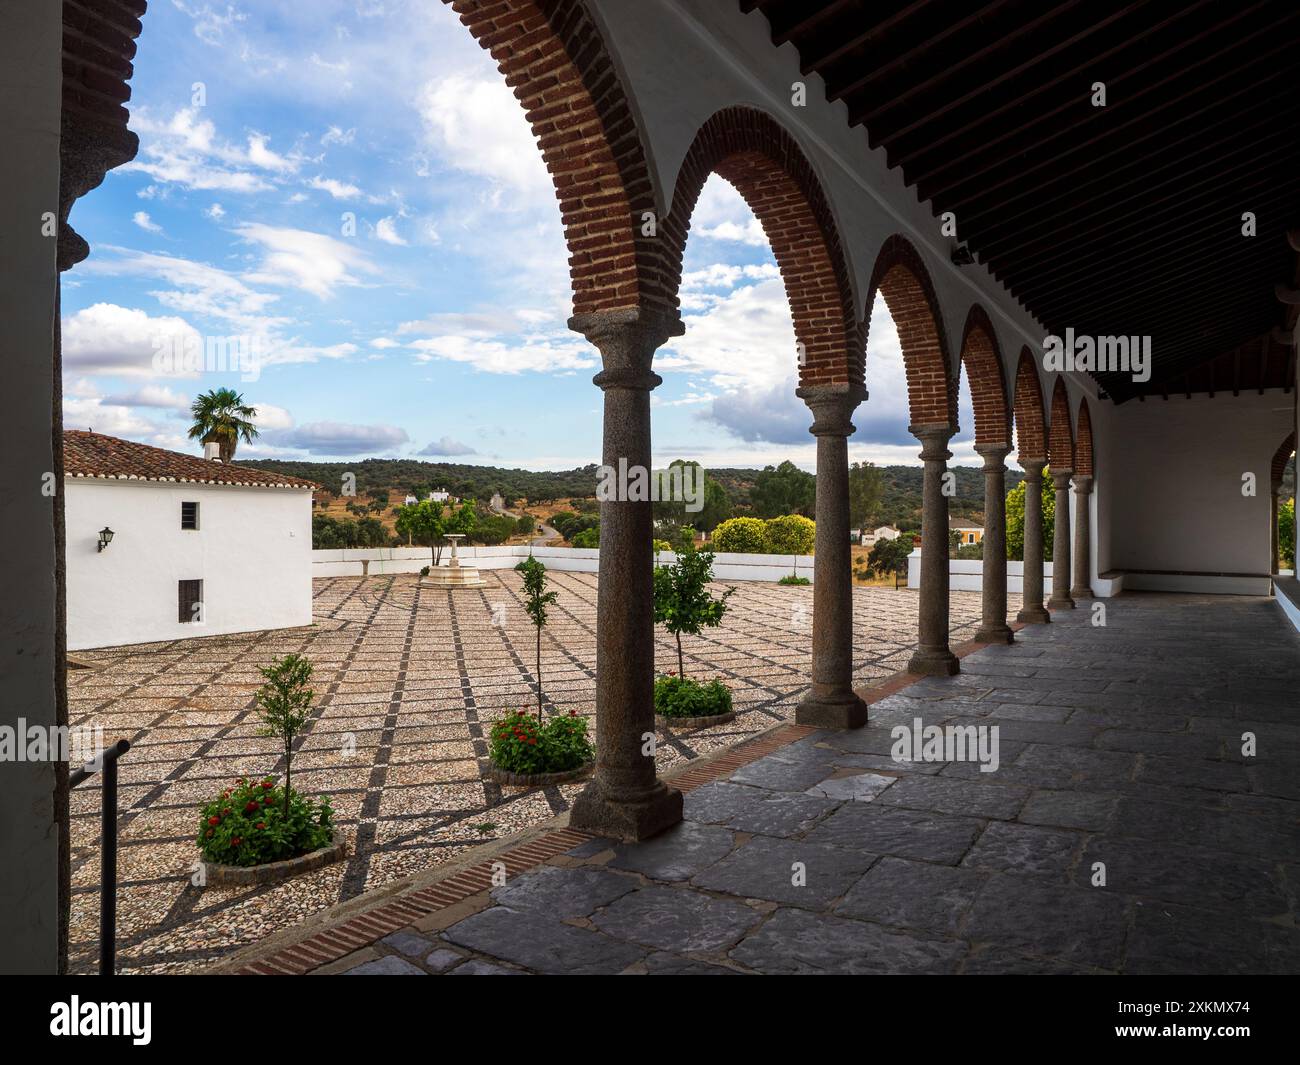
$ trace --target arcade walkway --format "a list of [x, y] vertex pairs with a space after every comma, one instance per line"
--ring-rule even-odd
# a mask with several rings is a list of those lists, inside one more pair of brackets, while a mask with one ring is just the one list
[[[1300, 685], [1300, 640], [1268, 599], [1130, 595], [1106, 604], [1106, 626], [1093, 626], [1089, 609], [1056, 614], [1051, 625], [1022, 629], [1014, 646], [989, 646], [964, 659], [958, 677], [924, 679], [874, 704], [866, 729], [838, 732], [783, 725], [712, 772], [699, 766], [675, 783], [687, 790], [685, 823], [646, 843], [621, 845], [556, 828], [450, 877], [385, 899], [367, 912], [300, 929], [297, 947], [282, 942], [239, 963], [251, 972], [454, 973], [1017, 972], [1284, 973], [1300, 970], [1300, 719], [1294, 693]], [[998, 726], [999, 767], [985, 774], [973, 762], [899, 763], [890, 759], [892, 726], [923, 722]], [[505, 886], [489, 887], [494, 859], [510, 873]], [[1245, 733], [1253, 734], [1257, 754], [1242, 756]]]

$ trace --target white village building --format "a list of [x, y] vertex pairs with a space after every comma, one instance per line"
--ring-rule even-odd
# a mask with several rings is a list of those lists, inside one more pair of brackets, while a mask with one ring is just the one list
[[91, 432], [64, 432], [68, 646], [71, 650], [311, 625], [311, 505], [314, 483], [280, 474], [170, 451]]

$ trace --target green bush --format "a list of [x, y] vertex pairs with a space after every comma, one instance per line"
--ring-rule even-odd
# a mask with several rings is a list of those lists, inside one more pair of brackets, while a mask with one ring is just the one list
[[813, 550], [815, 543], [815, 521], [798, 514], [789, 514], [769, 519], [765, 522], [768, 541], [773, 552], [783, 554], [807, 555]]
[[490, 733], [489, 756], [494, 765], [509, 772], [528, 774], [560, 772], [579, 768], [594, 758], [594, 750], [587, 736], [587, 720], [572, 709], [567, 715], [557, 715], [541, 725], [529, 710], [518, 710], [493, 723]]
[[570, 539], [571, 546], [575, 548], [590, 549], [598, 548], [600, 535], [598, 523], [595, 527], [587, 528], [573, 535]]
[[779, 579], [777, 583], [781, 585], [797, 585], [801, 586], [810, 584], [811, 582], [808, 578], [790, 574]]
[[202, 808], [197, 843], [204, 859], [214, 863], [239, 866], [255, 866], [299, 856], [331, 844], [334, 832], [333, 813], [329, 798], [323, 796], [318, 803], [295, 791], [289, 793], [287, 804], [284, 791], [276, 786], [272, 777], [258, 780], [242, 778]]
[[765, 554], [771, 552], [766, 523], [760, 519], [749, 517], [731, 518], [719, 524], [715, 529], [711, 546], [719, 552]]
[[716, 679], [707, 683], [669, 673], [656, 679], [654, 689], [655, 712], [665, 717], [678, 718], [711, 717], [730, 712], [732, 708], [732, 693], [722, 682]]
[[673, 550], [672, 545], [666, 540], [655, 538], [652, 541], [652, 548], [655, 553]]

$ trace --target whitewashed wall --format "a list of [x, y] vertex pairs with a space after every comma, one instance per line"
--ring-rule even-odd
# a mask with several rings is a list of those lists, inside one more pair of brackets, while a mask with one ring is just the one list
[[[417, 572], [424, 566], [432, 564], [429, 548], [375, 548], [370, 549], [316, 550], [312, 552], [312, 572], [315, 577], [352, 576]], [[513, 545], [506, 546], [461, 548], [458, 552], [460, 560], [481, 570], [511, 568], [531, 553], [547, 567], [559, 571], [598, 572], [599, 550]], [[714, 575], [716, 580], [775, 581], [792, 573], [813, 580], [813, 556], [768, 555], [717, 553], [714, 562]], [[657, 557], [662, 564], [677, 561], [674, 552], [661, 552]], [[441, 565], [448, 565], [451, 553], [444, 548]]]
[[[950, 559], [949, 564], [950, 591], [982, 591], [982, 560], [962, 560]], [[1012, 560], [1007, 562], [1007, 587], [1010, 607], [1013, 611], [1019, 609], [1018, 597], [1023, 595], [1024, 562]], [[1093, 595], [1103, 598], [1114, 596], [1125, 586], [1124, 577], [1104, 578], [1094, 576], [1091, 583]], [[908, 588], [920, 589], [920, 552], [918, 548], [908, 557]], [[1045, 595], [1050, 593], [1053, 570], [1053, 562], [1047, 561], [1043, 565]]]
[[[312, 623], [311, 495], [308, 490], [219, 486], [136, 481], [97, 481], [68, 478], [66, 491], [67, 519], [68, 648], [79, 649], [307, 625]], [[179, 623], [177, 581], [184, 579], [203, 579], [204, 614], [201, 623]], [[200, 503], [200, 527], [196, 532], [180, 528], [182, 500]], [[114, 539], [103, 552], [97, 552], [98, 532], [106, 525], [115, 531]]]

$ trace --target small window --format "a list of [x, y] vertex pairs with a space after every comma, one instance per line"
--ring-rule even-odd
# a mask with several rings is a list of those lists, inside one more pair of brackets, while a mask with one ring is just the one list
[[203, 580], [179, 580], [178, 585], [178, 623], [201, 623], [203, 619], [202, 592]]
[[182, 501], [181, 524], [182, 530], [198, 530], [199, 526], [199, 503], [196, 501]]

